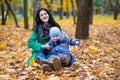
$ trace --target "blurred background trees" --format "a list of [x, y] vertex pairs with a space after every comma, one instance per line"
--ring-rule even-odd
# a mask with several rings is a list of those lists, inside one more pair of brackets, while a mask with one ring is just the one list
[[[15, 9], [16, 5], [14, 5], [18, 3], [18, 1], [14, 0], [15, 1], [9, 0], [0, 0], [1, 10], [2, 20], [1, 24], [5, 25], [7, 17], [9, 16], [9, 17], [13, 16], [16, 26], [17, 27], [19, 27], [18, 23], [15, 12], [14, 11], [16, 8]], [[12, 5], [12, 6], [11, 7], [11, 5]], [[10, 13], [11, 13], [11, 14], [10, 15]]]
[[[61, 20], [65, 18], [68, 19], [72, 17], [73, 17], [73, 24], [76, 24], [77, 22], [76, 28], [76, 37], [79, 38], [81, 37], [77, 36], [77, 34], [81, 31], [85, 32], [87, 29], [87, 35], [85, 36], [89, 36], [89, 24], [92, 24], [92, 19], [94, 15], [103, 15], [101, 16], [108, 15], [112, 15], [114, 20], [117, 20], [120, 12], [120, 0], [90, 0], [91, 2], [89, 4], [85, 3], [87, 4], [83, 3], [88, 0], [28, 0], [0, 0], [0, 19], [1, 25], [6, 25], [6, 20], [9, 19], [14, 19], [17, 28], [18, 26], [19, 28], [19, 20], [23, 20], [24, 18], [24, 25], [25, 29], [28, 29], [29, 27], [28, 23], [31, 19], [32, 20], [34, 24], [34, 17], [38, 8], [43, 7], [49, 9], [49, 10], [54, 17], [59, 19]], [[83, 30], [81, 30], [80, 25], [82, 25], [82, 27], [86, 25], [86, 23], [88, 24], [85, 31]], [[79, 17], [85, 14], [89, 16], [86, 17], [90, 17], [84, 19], [85, 15], [83, 18]], [[83, 20], [87, 21], [87, 22], [83, 24], [79, 22], [81, 21], [85, 21]], [[84, 9], [80, 9], [83, 7], [86, 11], [81, 11]], [[82, 34], [81, 36], [84, 34], [82, 33], [80, 34]], [[85, 6], [86, 4], [87, 6], [87, 7]], [[76, 20], [77, 17], [77, 21]], [[79, 5], [80, 4], [82, 5]]]

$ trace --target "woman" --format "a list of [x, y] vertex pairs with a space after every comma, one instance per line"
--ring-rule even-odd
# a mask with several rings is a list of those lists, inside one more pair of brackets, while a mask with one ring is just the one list
[[[28, 58], [26, 62], [29, 64], [33, 63], [35, 61], [34, 58], [35, 60], [37, 56], [38, 57], [41, 59], [48, 59], [51, 55], [49, 50], [50, 48], [51, 47], [47, 45], [49, 44], [47, 44], [50, 39], [49, 32], [50, 28], [54, 26], [56, 26], [61, 30], [60, 26], [56, 22], [53, 18], [49, 11], [48, 10], [44, 8], [40, 8], [37, 12], [36, 16], [35, 17], [36, 24], [34, 26], [31, 34], [28, 40], [28, 47], [32, 49], [32, 55]], [[43, 71], [43, 72], [47, 71], [51, 71], [54, 69], [50, 69], [52, 68], [48, 65], [46, 64], [41, 64]], [[39, 63], [39, 60], [37, 60], [36, 59], [37, 63]]]

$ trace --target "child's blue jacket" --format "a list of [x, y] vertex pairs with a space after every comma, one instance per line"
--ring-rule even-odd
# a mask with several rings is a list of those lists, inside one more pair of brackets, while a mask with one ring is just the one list
[[49, 44], [51, 48], [51, 52], [53, 55], [62, 54], [70, 54], [71, 56], [71, 60], [69, 65], [72, 65], [75, 61], [75, 57], [73, 56], [72, 55], [69, 49], [70, 48], [65, 45], [67, 42], [67, 45], [71, 45], [75, 46], [75, 43], [77, 39], [71, 38], [67, 38], [62, 31], [60, 34], [60, 39], [56, 41], [54, 41], [50, 39], [51, 40], [47, 43]]

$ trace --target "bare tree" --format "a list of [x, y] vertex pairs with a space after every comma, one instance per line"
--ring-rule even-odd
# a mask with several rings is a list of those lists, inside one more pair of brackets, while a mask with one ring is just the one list
[[70, 16], [70, 12], [68, 0], [66, 0], [66, 18], [68, 19]]
[[104, 15], [104, 1], [106, 0], [101, 0], [101, 14]]
[[78, 16], [77, 21], [76, 32], [76, 36], [75, 34], [76, 38], [87, 39], [89, 38], [89, 24], [90, 10], [91, 8], [89, 7], [93, 6], [90, 4], [92, 4], [92, 0], [76, 0], [76, 1], [77, 6], [78, 10], [77, 18]]
[[92, 1], [89, 5], [90, 13], [89, 20], [89, 24], [92, 24], [93, 22], [93, 0], [90, 1]]
[[60, 20], [64, 19], [63, 18], [63, 0], [60, 0]]
[[5, 25], [5, 21], [6, 22], [4, 13], [5, 11], [4, 6], [2, 0], [1, 3], [1, 10], [2, 16], [2, 20], [1, 24], [4, 25]]
[[119, 9], [119, 0], [113, 0], [115, 1], [115, 5], [113, 5], [111, 0], [109, 0], [109, 3], [114, 15], [114, 19], [115, 21], [118, 17]]
[[9, 0], [5, 0], [5, 4], [6, 4], [8, 9], [11, 13], [13, 17], [16, 24], [16, 27], [20, 27], [19, 26], [16, 16], [13, 11], [9, 3]]
[[33, 26], [36, 22], [35, 21], [35, 16], [37, 12], [40, 7], [40, 0], [33, 0], [34, 11], [33, 16]]
[[72, 8], [72, 14], [74, 23], [73, 21], [73, 23], [76, 24], [76, 18], [74, 6], [74, 0], [71, 0]]
[[28, 1], [26, 0], [24, 0], [24, 28], [26, 29], [30, 28], [28, 26]]

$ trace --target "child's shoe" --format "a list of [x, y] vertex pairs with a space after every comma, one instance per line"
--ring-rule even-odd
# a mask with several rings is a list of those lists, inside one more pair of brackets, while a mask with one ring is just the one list
[[48, 60], [42, 59], [40, 60], [40, 64], [48, 64], [49, 66], [55, 70], [59, 70], [61, 67], [61, 62], [59, 58], [57, 57], [54, 57], [50, 58]]
[[36, 58], [35, 62], [41, 65], [42, 65], [41, 60], [41, 58], [40, 57], [36, 57]]
[[61, 61], [58, 57], [54, 57], [53, 60], [53, 66], [55, 70], [60, 70], [61, 68]]
[[46, 71], [50, 72], [54, 70], [47, 64], [43, 64], [42, 67], [43, 73], [48, 72]]

